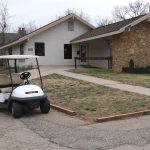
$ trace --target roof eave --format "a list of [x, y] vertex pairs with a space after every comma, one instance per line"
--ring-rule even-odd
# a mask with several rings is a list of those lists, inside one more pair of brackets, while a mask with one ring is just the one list
[[115, 31], [113, 32], [107, 33], [105, 34], [92, 37], [79, 40], [71, 41], [72, 44], [74, 44], [88, 41], [101, 38], [107, 37], [118, 34], [124, 31]]
[[72, 15], [82, 22], [88, 26], [92, 29], [95, 29], [95, 26], [94, 26], [80, 17], [75, 14], [72, 14]]
[[132, 27], [147, 19], [150, 19], [150, 14], [148, 14], [144, 16], [129, 24], [121, 28], [120, 31], [124, 31], [126, 27], [131, 26]]
[[20, 38], [20, 39], [8, 44], [1, 47], [0, 46], [0, 50], [5, 49], [14, 45], [18, 44], [27, 40], [27, 38]]

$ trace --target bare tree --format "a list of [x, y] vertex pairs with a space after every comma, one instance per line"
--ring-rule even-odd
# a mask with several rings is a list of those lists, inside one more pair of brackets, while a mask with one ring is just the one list
[[75, 11], [74, 9], [68, 9], [65, 11], [65, 15], [68, 15], [76, 12]]
[[5, 43], [5, 34], [8, 30], [10, 26], [8, 22], [9, 18], [10, 18], [8, 8], [6, 3], [2, 1], [0, 1], [0, 26], [1, 40], [1, 44], [4, 45]]
[[55, 19], [51, 19], [51, 21], [53, 21], [57, 19], [59, 19], [67, 15], [71, 14], [75, 14], [85, 20], [89, 22], [90, 22], [90, 18], [88, 14], [87, 14], [82, 11], [78, 12], [73, 9], [67, 9], [64, 13], [64, 15], [56, 15]]
[[145, 3], [142, 1], [138, 0], [133, 3], [129, 3], [128, 9], [127, 10], [127, 14], [131, 17], [135, 17], [136, 16], [145, 14], [150, 12], [150, 3]]
[[24, 28], [27, 34], [28, 33], [29, 33], [37, 29], [38, 27], [35, 23], [35, 21], [31, 21], [28, 23], [23, 23], [18, 27], [20, 28]]
[[73, 13], [77, 15], [83, 19], [89, 22], [90, 22], [90, 18], [88, 14], [83, 12], [83, 11], [78, 12], [73, 9], [68, 9], [65, 11], [65, 15], [68, 15]]
[[113, 21], [107, 18], [98, 18], [96, 21], [96, 23], [98, 27], [107, 25], [113, 23]]
[[145, 14], [150, 12], [150, 3], [145, 3], [141, 0], [136, 0], [135, 2], [131, 3], [130, 3], [126, 6], [115, 6], [113, 12], [112, 12], [114, 20], [117, 21], [126, 19], [130, 17], [134, 17]]
[[127, 15], [127, 7], [125, 6], [115, 6], [113, 12], [112, 13], [114, 20], [113, 18], [114, 21], [125, 20]]

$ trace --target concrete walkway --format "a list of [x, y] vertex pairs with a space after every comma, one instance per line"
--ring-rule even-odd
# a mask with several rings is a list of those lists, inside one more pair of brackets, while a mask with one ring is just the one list
[[[150, 96], [150, 88], [146, 88], [138, 86], [136, 86], [125, 84], [120, 83], [120, 82], [109, 80], [104, 79], [90, 76], [84, 75], [68, 72], [66, 71], [69, 69], [73, 69], [73, 67], [66, 67], [54, 66], [56, 67], [52, 66], [47, 66], [49, 67], [41, 67], [41, 72], [42, 76], [44, 76], [55, 73], [65, 76], [81, 80], [97, 84], [105, 86], [126, 91], [140, 94], [148, 96]], [[38, 72], [34, 70], [31, 70], [32, 78], [33, 79], [38, 77]]]
[[143, 87], [130, 85], [126, 84], [122, 84], [116, 81], [113, 81], [100, 78], [90, 76], [78, 74], [65, 71], [58, 71], [57, 73], [62, 75], [77, 79], [93, 83], [101, 85], [108, 87], [114, 88], [130, 92], [141, 94], [148, 96], [150, 96], [150, 88], [145, 88]]

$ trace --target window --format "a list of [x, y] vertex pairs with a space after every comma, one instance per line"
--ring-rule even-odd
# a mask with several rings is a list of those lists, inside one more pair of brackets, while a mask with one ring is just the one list
[[22, 44], [20, 44], [20, 55], [23, 55], [24, 53], [24, 45]]
[[35, 43], [35, 55], [41, 56], [45, 56], [45, 43]]
[[8, 54], [11, 55], [12, 55], [12, 48], [9, 48], [8, 50]]
[[68, 31], [74, 31], [74, 22], [75, 21], [72, 20], [68, 21]]
[[72, 59], [72, 45], [70, 44], [64, 44], [64, 59]]

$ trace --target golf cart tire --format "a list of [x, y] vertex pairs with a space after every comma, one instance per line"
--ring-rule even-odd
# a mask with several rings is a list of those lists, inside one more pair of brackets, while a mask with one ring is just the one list
[[45, 98], [45, 100], [41, 102], [40, 107], [41, 112], [44, 113], [48, 113], [50, 110], [50, 103], [47, 98], [46, 100]]
[[22, 105], [17, 102], [13, 102], [12, 105], [12, 116], [15, 118], [20, 118], [23, 114], [23, 110]]

